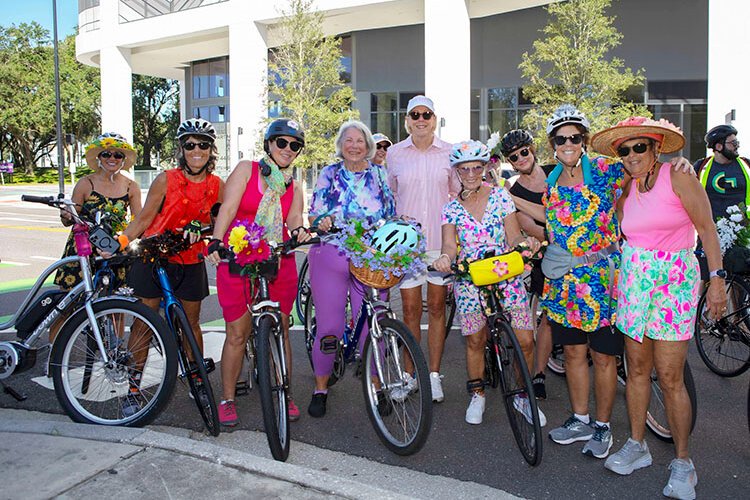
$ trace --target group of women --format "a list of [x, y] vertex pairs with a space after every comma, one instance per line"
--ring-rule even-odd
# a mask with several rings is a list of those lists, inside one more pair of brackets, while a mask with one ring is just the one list
[[[535, 344], [527, 294], [520, 277], [503, 283], [505, 304], [529, 367], [534, 367], [536, 396], [544, 399], [544, 367], [553, 341], [564, 346], [569, 394], [573, 415], [548, 434], [559, 445], [585, 441], [583, 453], [606, 460], [605, 467], [621, 475], [652, 464], [644, 434], [652, 370], [657, 370], [677, 451], [663, 494], [677, 498], [694, 498], [697, 476], [688, 451], [690, 407], [682, 376], [699, 293], [698, 265], [693, 254], [696, 231], [701, 238], [711, 270], [721, 269], [721, 255], [707, 196], [683, 157], [660, 163], [659, 154], [677, 152], [685, 142], [680, 130], [667, 122], [634, 117], [590, 137], [589, 122], [573, 105], [557, 108], [547, 125], [547, 137], [557, 165], [541, 168], [531, 134], [521, 130], [509, 131], [492, 151], [479, 141], [464, 141], [447, 150], [436, 145], [431, 152], [451, 167], [445, 171], [446, 187], [459, 183], [440, 213], [423, 222], [441, 224], [440, 254], [430, 256], [435, 271], [448, 274], [453, 260], [480, 258], [486, 251], [505, 252], [523, 242], [535, 250], [546, 240], [550, 246], [543, 262], [532, 271], [532, 288], [541, 295], [544, 318]], [[183, 121], [178, 130], [178, 167], [157, 176], [141, 209], [139, 186], [119, 172], [134, 165], [135, 150], [118, 134], [103, 134], [87, 148], [86, 158], [94, 173], [78, 181], [72, 199], [85, 211], [119, 200], [129, 205], [133, 218], [124, 233], [126, 239], [183, 228], [192, 246], [170, 261], [168, 273], [181, 273], [175, 293], [182, 301], [191, 324], [200, 340], [200, 303], [208, 294], [206, 269], [197, 256], [202, 252], [217, 269], [218, 296], [227, 328], [221, 363], [222, 387], [220, 422], [226, 426], [236, 426], [235, 387], [251, 323], [244, 292], [246, 281], [231, 272], [219, 256], [235, 220], [253, 220], [264, 227], [270, 239], [307, 241], [310, 237], [303, 220], [304, 198], [300, 186], [293, 181], [290, 167], [306, 144], [304, 130], [291, 119], [272, 121], [264, 136], [265, 156], [258, 161], [241, 160], [225, 183], [212, 173], [217, 159], [214, 127], [203, 119]], [[393, 155], [393, 173], [381, 166], [391, 141], [355, 120], [342, 123], [335, 141], [339, 161], [322, 169], [309, 208], [309, 222], [324, 232], [343, 219], [381, 220], [404, 213], [399, 208], [405, 167]], [[317, 309], [317, 334], [312, 353], [315, 382], [307, 412], [318, 419], [326, 414], [334, 353], [345, 327], [347, 296], [356, 311], [363, 297], [344, 255], [325, 238], [309, 251], [311, 289]], [[461, 280], [454, 287], [463, 335], [466, 339], [467, 387], [471, 395], [465, 421], [479, 425], [485, 408], [483, 353], [488, 331], [478, 289]], [[627, 405], [632, 435], [620, 450], [609, 456], [612, 435], [609, 423], [616, 392], [615, 356], [624, 352], [628, 363]], [[270, 296], [281, 304], [289, 358], [289, 317], [296, 294], [297, 272], [293, 256], [283, 257], [278, 277], [271, 285]], [[161, 294], [146, 263], [138, 263], [126, 280], [147, 305], [157, 309]], [[488, 165], [501, 154], [520, 175], [510, 190], [486, 183]], [[721, 273], [712, 273], [707, 303], [716, 316], [727, 306]], [[431, 101], [421, 95], [411, 126], [435, 119]], [[222, 203], [214, 224], [214, 238], [207, 245], [193, 228], [208, 225], [213, 204]], [[594, 365], [596, 416], [589, 416], [589, 351]], [[58, 285], [71, 288], [77, 279], [72, 269], [58, 275]], [[531, 419], [529, 403], [519, 394], [514, 407]], [[289, 419], [297, 420], [301, 412], [290, 398]], [[610, 156], [588, 157], [587, 147]], [[440, 345], [435, 371], [439, 387]], [[138, 392], [138, 380], [132, 381], [131, 391]]]

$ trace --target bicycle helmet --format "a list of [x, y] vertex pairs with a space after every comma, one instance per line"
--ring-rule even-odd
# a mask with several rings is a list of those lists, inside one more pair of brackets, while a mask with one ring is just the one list
[[505, 134], [502, 138], [500, 144], [502, 154], [507, 157], [511, 152], [523, 147], [533, 145], [533, 137], [528, 131], [521, 129], [516, 129]]
[[588, 132], [590, 128], [590, 124], [587, 118], [576, 108], [571, 104], [563, 104], [557, 108], [547, 122], [546, 131], [548, 137], [552, 137], [554, 131], [563, 125], [569, 124], [580, 125]]
[[294, 137], [304, 145], [305, 141], [305, 133], [299, 123], [291, 119], [285, 118], [281, 118], [270, 123], [266, 130], [264, 137], [264, 141], [266, 142], [278, 136], [287, 136]]
[[723, 143], [725, 139], [731, 135], [735, 135], [738, 133], [736, 128], [731, 125], [719, 125], [709, 130], [704, 139], [706, 144], [707, 148], [714, 149], [715, 145], [719, 143]]
[[413, 225], [407, 222], [400, 220], [396, 220], [387, 222], [381, 227], [374, 232], [371, 241], [371, 246], [376, 249], [381, 251], [386, 254], [396, 246], [402, 246], [417, 252], [419, 242], [420, 234], [418, 229]]
[[176, 137], [178, 140], [185, 136], [192, 135], [203, 137], [215, 142], [217, 135], [214, 126], [206, 120], [199, 118], [187, 119], [178, 126]]
[[489, 148], [484, 144], [479, 141], [470, 140], [468, 141], [463, 141], [453, 145], [449, 157], [450, 165], [454, 166], [462, 163], [474, 161], [479, 161], [486, 164], [490, 159], [491, 154]]

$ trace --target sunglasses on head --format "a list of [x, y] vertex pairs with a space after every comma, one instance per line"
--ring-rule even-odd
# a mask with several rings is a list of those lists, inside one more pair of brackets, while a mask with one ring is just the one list
[[464, 175], [475, 174], [479, 174], [483, 172], [485, 167], [482, 165], [477, 165], [472, 167], [466, 166], [458, 166], [457, 169], [458, 173]]
[[530, 150], [528, 148], [524, 148], [517, 153], [511, 154], [508, 158], [510, 162], [514, 163], [519, 159], [519, 155], [525, 157], [526, 157], [530, 154]]
[[426, 121], [431, 119], [434, 115], [434, 113], [430, 111], [426, 111], [421, 113], [419, 112], [413, 111], [408, 113], [409, 116], [412, 120], [417, 121], [420, 117], [421, 116]]
[[275, 139], [276, 146], [280, 149], [285, 149], [288, 145], [292, 152], [299, 152], [302, 148], [304, 146], [303, 143], [296, 141], [291, 142], [283, 138], [279, 137]]
[[566, 142], [570, 141], [571, 144], [577, 145], [583, 143], [583, 134], [580, 133], [569, 136], [558, 135], [554, 137], [554, 141], [557, 146], [563, 146]]
[[617, 153], [620, 158], [625, 158], [630, 154], [631, 150], [637, 154], [641, 154], [647, 151], [648, 147], [648, 143], [637, 143], [631, 147], [623, 146], [619, 146], [617, 149]]
[[208, 142], [202, 142], [198, 143], [190, 142], [186, 142], [183, 146], [184, 149], [190, 151], [194, 150], [196, 146], [201, 150], [208, 150], [212, 145], [212, 143]]
[[383, 149], [381, 150], [387, 151], [390, 145], [386, 143], [378, 143], [375, 147], [379, 150]]
[[100, 158], [108, 159], [112, 157], [113, 157], [118, 160], [121, 160], [125, 158], [125, 154], [124, 154], [120, 152], [114, 152], [104, 151], [99, 154]]

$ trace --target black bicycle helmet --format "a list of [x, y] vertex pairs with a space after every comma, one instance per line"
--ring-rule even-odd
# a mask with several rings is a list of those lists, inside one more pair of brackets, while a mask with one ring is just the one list
[[270, 123], [265, 132], [264, 141], [268, 141], [279, 136], [288, 136], [293, 137], [300, 141], [304, 146], [305, 140], [305, 133], [299, 123], [291, 119], [285, 118], [281, 118]]
[[211, 141], [215, 141], [217, 136], [216, 131], [212, 124], [206, 120], [199, 118], [192, 118], [181, 123], [178, 128], [176, 137], [178, 140], [185, 136], [191, 135], [204, 137], [210, 139]]
[[523, 147], [533, 145], [533, 137], [528, 131], [521, 129], [515, 129], [517, 130], [512, 130], [504, 135], [501, 140], [500, 145], [501, 153], [507, 157], [511, 152]]
[[736, 128], [731, 125], [719, 125], [709, 130], [704, 139], [706, 144], [707, 148], [714, 149], [716, 144], [723, 143], [725, 139], [731, 135], [735, 135], [738, 133]]

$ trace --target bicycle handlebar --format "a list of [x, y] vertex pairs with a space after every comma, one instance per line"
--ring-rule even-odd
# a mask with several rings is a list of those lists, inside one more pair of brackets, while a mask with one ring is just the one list
[[45, 204], [49, 206], [56, 206], [60, 203], [54, 203], [58, 200], [52, 196], [44, 196], [26, 195], [22, 195], [21, 200], [26, 202], [37, 203]]

